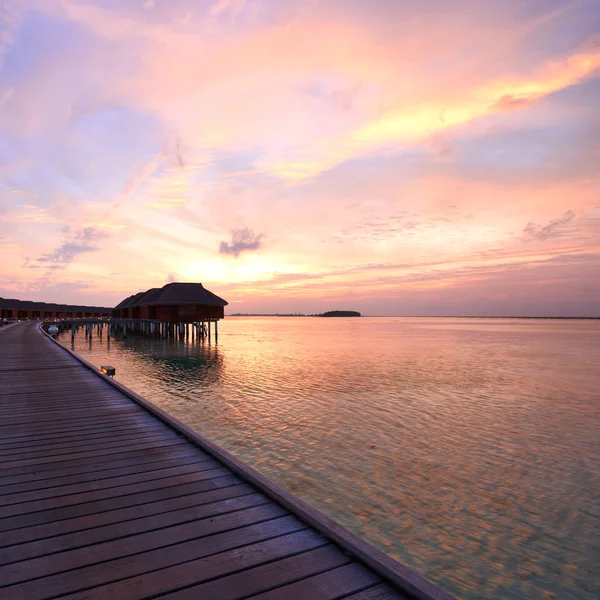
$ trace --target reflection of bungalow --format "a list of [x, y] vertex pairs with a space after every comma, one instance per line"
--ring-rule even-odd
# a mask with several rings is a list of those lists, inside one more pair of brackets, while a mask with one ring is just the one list
[[145, 292], [141, 292], [125, 299], [112, 310], [113, 317], [128, 319], [147, 319], [163, 321], [171, 323], [186, 323], [214, 321], [224, 318], [224, 308], [228, 303], [205, 288], [199, 283], [170, 283], [161, 288], [153, 288]]
[[0, 318], [15, 319], [47, 319], [109, 317], [111, 313], [111, 309], [107, 308], [66, 305], [50, 303], [28, 301], [24, 301], [16, 299], [6, 299], [0, 298]]

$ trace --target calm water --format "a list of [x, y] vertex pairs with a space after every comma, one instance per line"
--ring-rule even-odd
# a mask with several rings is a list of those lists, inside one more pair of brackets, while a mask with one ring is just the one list
[[81, 330], [72, 345], [69, 332], [60, 341], [97, 365], [108, 363], [117, 368], [117, 379], [220, 444], [363, 537], [460, 598], [597, 600], [600, 596], [600, 321], [363, 318], [347, 319], [231, 317], [221, 323], [218, 345], [196, 344], [135, 337], [87, 340]]

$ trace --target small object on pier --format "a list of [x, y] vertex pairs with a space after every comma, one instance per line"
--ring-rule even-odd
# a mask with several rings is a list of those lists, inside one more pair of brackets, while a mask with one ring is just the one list
[[109, 376], [114, 377], [116, 373], [116, 369], [114, 367], [110, 366], [101, 366], [100, 369], [102, 373]]
[[53, 335], [57, 334], [59, 330], [58, 329], [55, 325], [53, 325], [48, 328], [48, 333], [52, 335]]

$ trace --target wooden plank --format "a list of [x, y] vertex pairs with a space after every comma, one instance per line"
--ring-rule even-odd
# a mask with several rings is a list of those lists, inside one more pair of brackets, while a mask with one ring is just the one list
[[22, 439], [34, 433], [37, 435], [45, 435], [53, 433], [76, 432], [93, 431], [102, 429], [106, 430], [112, 428], [116, 430], [120, 427], [125, 427], [140, 426], [157, 420], [144, 414], [129, 415], [117, 421], [113, 417], [99, 418], [92, 423], [80, 424], [82, 423], [53, 425], [43, 427], [37, 426], [33, 432], [31, 428], [24, 428], [23, 430], [2, 432], [0, 439], [8, 442], [15, 439]]
[[[0, 407], [0, 411], [4, 414], [24, 412], [22, 411], [32, 405], [48, 408], [61, 405], [64, 406], [87, 407], [106, 404], [127, 404], [127, 400], [112, 391], [99, 392], [94, 389], [93, 396], [82, 396], [81, 387], [88, 388], [87, 382], [76, 382], [79, 388], [78, 393], [55, 395], [49, 395], [42, 386], [39, 392], [28, 387], [23, 393], [15, 394], [8, 393], [8, 390], [3, 391], [3, 398]], [[5, 386], [2, 384], [4, 390]]]
[[[0, 544], [5, 545], [18, 542], [10, 541], [22, 537], [30, 532], [23, 533], [22, 528], [31, 528], [35, 525], [39, 525], [126, 507], [143, 505], [155, 501], [225, 487], [239, 483], [240, 479], [232, 474], [228, 474], [210, 479], [177, 486], [171, 486], [149, 491], [90, 502], [7, 518], [0, 521], [0, 532], [4, 532], [0, 537]], [[7, 532], [16, 529], [21, 530], [21, 533], [11, 535]]]
[[180, 485], [206, 480], [227, 475], [229, 471], [220, 465], [204, 471], [193, 470], [186, 474], [125, 485], [105, 489], [101, 487], [92, 491], [64, 496], [53, 497], [40, 500], [14, 504], [0, 507], [0, 529], [15, 516], [57, 509], [99, 500], [114, 498]]
[[[0, 581], [4, 586], [35, 578], [44, 577], [67, 569], [74, 569], [129, 555], [144, 550], [152, 549], [196, 537], [204, 537], [208, 524], [210, 534], [215, 533], [214, 524], [218, 522], [217, 532], [226, 529], [232, 529], [231, 524], [253, 524], [256, 517], [261, 522], [266, 514], [270, 518], [282, 517], [282, 511], [261, 494], [256, 493], [238, 498], [213, 503], [119, 524], [103, 528], [102, 535], [98, 534], [97, 530], [89, 530], [78, 537], [85, 547], [75, 548], [58, 545], [58, 551], [63, 550], [60, 555], [52, 554], [16, 562], [0, 567]], [[234, 515], [232, 519], [212, 519], [211, 517]], [[262, 507], [263, 511], [253, 513], [248, 509]], [[172, 552], [176, 553], [178, 549], [174, 548]], [[180, 535], [185, 529], [185, 536]]]
[[[337, 598], [361, 591], [380, 582], [381, 578], [372, 571], [357, 563], [353, 563], [335, 567], [330, 570], [322, 569], [322, 573], [314, 575], [255, 596], [256, 600], [287, 600], [291, 598], [309, 598], [313, 600], [333, 600]], [[182, 596], [172, 595], [173, 599], [182, 600], [187, 597], [191, 599], [191, 596]]]
[[138, 410], [122, 409], [119, 413], [95, 413], [83, 418], [62, 420], [58, 419], [41, 423], [17, 423], [10, 426], [3, 423], [0, 427], [0, 437], [8, 436], [15, 437], [35, 431], [44, 432], [52, 431], [54, 427], [62, 426], [72, 429], [92, 425], [101, 419], [103, 423], [112, 423], [116, 425], [121, 421], [132, 420], [136, 418], [147, 420], [148, 416]]
[[128, 403], [117, 400], [107, 400], [99, 401], [96, 398], [93, 407], [87, 406], [80, 401], [66, 402], [40, 403], [28, 396], [22, 403], [18, 410], [14, 409], [0, 408], [0, 417], [3, 421], [11, 419], [13, 420], [17, 419], [21, 422], [29, 422], [29, 417], [42, 414], [48, 416], [58, 412], [69, 411], [74, 416], [81, 414], [88, 414], [91, 409], [104, 411], [105, 407], [111, 410], [119, 408], [128, 408]]
[[203, 463], [213, 461], [212, 457], [196, 455], [192, 453], [188, 456], [183, 456], [173, 459], [158, 460], [154, 462], [150, 462], [100, 471], [79, 473], [74, 475], [70, 475], [31, 481], [1, 487], [0, 503], [5, 496], [24, 493], [42, 489], [52, 489], [87, 482], [97, 482], [101, 485], [102, 480], [129, 475], [141, 474], [154, 471], [158, 472], [175, 467]]
[[37, 447], [38, 444], [50, 443], [54, 442], [58, 443], [74, 441], [82, 439], [98, 440], [115, 438], [125, 435], [134, 435], [148, 431], [164, 431], [164, 426], [159, 422], [149, 422], [145, 425], [120, 426], [116, 431], [113, 427], [108, 427], [101, 429], [95, 429], [85, 432], [81, 430], [75, 430], [70, 432], [58, 433], [49, 433], [42, 435], [33, 435], [11, 440], [0, 440], [0, 450], [19, 447], [26, 448], [33, 445]]
[[0, 466], [0, 477], [11, 474], [25, 467], [40, 468], [40, 465], [55, 463], [74, 463], [79, 460], [89, 459], [96, 460], [100, 457], [105, 456], [125, 454], [136, 451], [144, 451], [150, 448], [186, 445], [187, 441], [182, 438], [177, 438], [170, 441], [163, 443], [151, 439], [146, 442], [138, 443], [121, 448], [117, 447], [108, 448], [108, 449], [83, 452], [61, 454], [53, 456], [8, 461], [4, 461]]
[[8, 475], [3, 473], [0, 477], [2, 485], [9, 485], [33, 481], [37, 482], [56, 477], [84, 473], [95, 473], [110, 469], [154, 462], [165, 459], [194, 455], [201, 456], [205, 455], [202, 451], [189, 445], [158, 447], [149, 449], [142, 452], [138, 451], [122, 453], [118, 455], [105, 455], [96, 460], [90, 459], [82, 459], [68, 463], [58, 463], [51, 465], [44, 465], [42, 470], [32, 467], [24, 469], [22, 473], [17, 469], [15, 474]]
[[[16, 562], [58, 552], [77, 548], [122, 536], [123, 528], [127, 526], [128, 536], [155, 528], [154, 519], [158, 514], [178, 512], [182, 509], [198, 507], [220, 501], [239, 498], [258, 493], [250, 486], [242, 483], [227, 487], [191, 494], [170, 499], [111, 511], [18, 530], [6, 533], [9, 537], [14, 533], [25, 533], [26, 537], [8, 540], [18, 543], [0, 548], [0, 565]], [[116, 528], [118, 535], [114, 534]]]
[[170, 483], [177, 476], [199, 473], [221, 467], [220, 463], [211, 458], [207, 458], [203, 463], [196, 462], [186, 465], [178, 465], [167, 469], [139, 472], [100, 480], [96, 480], [68, 485], [62, 485], [49, 488], [45, 487], [28, 492], [22, 492], [10, 494], [4, 494], [0, 496], [0, 508], [17, 504], [25, 512], [35, 512], [35, 510], [25, 510], [30, 507], [35, 509], [38, 500], [55, 499], [75, 495], [79, 498], [85, 498], [86, 493], [100, 490], [104, 492], [143, 482], [162, 482], [166, 479]]
[[[168, 594], [162, 597], [172, 600], [235, 600], [249, 596], [263, 598], [261, 592], [276, 587], [280, 589], [286, 589], [288, 583], [345, 565], [352, 560], [341, 552], [335, 546], [327, 545], [264, 565], [249, 569], [208, 582]], [[275, 596], [287, 600], [295, 598], [309, 598], [313, 600], [313, 596], [297, 594]], [[330, 600], [341, 595], [338, 594], [325, 596]]]
[[[206, 538], [192, 541], [199, 547], [197, 551], [207, 557], [194, 560], [190, 544], [180, 544], [161, 549], [153, 553], [135, 554], [115, 560], [63, 572], [3, 588], [7, 600], [40, 600], [87, 590], [86, 598], [125, 598], [128, 591], [139, 593], [143, 589], [146, 596], [172, 590], [183, 581], [194, 583], [199, 580], [213, 578], [238, 570], [318, 547], [327, 543], [323, 537], [310, 530], [304, 530], [244, 546], [244, 551], [237, 550], [245, 539], [239, 528], [237, 534], [229, 538], [236, 550], [217, 553], [219, 540]], [[94, 587], [119, 581], [119, 585], [109, 590]], [[173, 560], [180, 562], [174, 566], [160, 569], [159, 564], [172, 564]], [[287, 527], [298, 527], [297, 519], [292, 521]], [[97, 590], [101, 590], [99, 595], [94, 594]], [[151, 581], [151, 588], [146, 587]]]
[[411, 600], [411, 598], [395, 590], [387, 584], [379, 584], [373, 587], [351, 595], [344, 598], [344, 600]]
[[135, 435], [128, 434], [102, 440], [97, 440], [86, 438], [64, 443], [54, 443], [42, 445], [32, 444], [27, 448], [20, 447], [0, 450], [0, 464], [13, 458], [26, 459], [42, 456], [48, 457], [70, 453], [74, 454], [84, 451], [100, 450], [117, 446], [123, 448], [150, 440], [157, 442], [164, 442], [183, 439], [174, 432], [167, 431], [151, 430], [144, 433], [141, 432]]
[[[35, 357], [31, 357], [27, 359], [22, 356], [19, 361], [30, 360], [30, 365], [26, 368], [20, 369], [14, 365], [10, 368], [10, 372], [0, 373], [0, 376], [10, 385], [14, 387], [22, 387], [25, 381], [29, 380], [31, 389], [36, 389], [43, 382], [47, 383], [47, 390], [50, 392], [62, 389], [66, 391], [70, 390], [71, 381], [92, 380], [98, 389], [110, 389], [105, 386], [105, 380], [95, 380], [90, 377], [91, 373], [83, 371], [78, 368], [77, 364], [67, 358], [68, 363], [64, 363], [60, 362], [54, 350], [53, 356], [49, 356], [47, 360], [54, 361], [52, 365], [55, 369], [45, 368], [43, 364], [39, 363], [39, 358]], [[31, 376], [35, 373], [35, 377]]]
[[[264, 541], [252, 542], [254, 536], [266, 530], [273, 521], [197, 541], [197, 548], [192, 556], [184, 556], [184, 562], [160, 569], [150, 556], [135, 555], [122, 562], [123, 570], [111, 570], [112, 581], [102, 585], [97, 583], [102, 577], [107, 578], [106, 570], [96, 577], [88, 579], [93, 568], [80, 571], [87, 579], [76, 581], [67, 573], [63, 574], [65, 582], [54, 580], [50, 589], [54, 593], [65, 593], [69, 585], [74, 592], [86, 589], [85, 600], [105, 600], [109, 598], [116, 600], [132, 600], [165, 593], [266, 563], [327, 545], [327, 541], [314, 531], [306, 529], [296, 531], [297, 527], [304, 527], [295, 517], [286, 517], [286, 524], [295, 531], [284, 535], [279, 534], [279, 527], [268, 533], [270, 537]], [[40, 579], [37, 586], [30, 586], [16, 595], [10, 587], [5, 590], [10, 593], [6, 600], [40, 600], [44, 596], [22, 594], [37, 592], [41, 583], [48, 583], [51, 578]], [[128, 574], [137, 569], [149, 569], [133, 578]], [[64, 600], [74, 600], [78, 594], [65, 596]], [[144, 558], [150, 561], [144, 565]], [[163, 553], [169, 558], [165, 548]]]
[[76, 423], [93, 421], [97, 417], [111, 417], [116, 420], [123, 415], [132, 414], [143, 414], [139, 407], [123, 406], [119, 406], [118, 408], [104, 407], [100, 409], [88, 409], [82, 412], [74, 414], [67, 410], [54, 412], [46, 414], [33, 415], [28, 418], [23, 418], [3, 419], [0, 429], [0, 433], [5, 430], [10, 430], [17, 425], [19, 429], [23, 429], [27, 426], [40, 424], [51, 425], [53, 423]]
[[[0, 378], [4, 387], [9, 391], [9, 385], [11, 390], [7, 396], [3, 396], [3, 400], [8, 398], [10, 402], [2, 402], [6, 408], [14, 407], [18, 408], [22, 399], [30, 397], [40, 401], [50, 403], [62, 398], [68, 402], [76, 399], [83, 404], [89, 405], [96, 402], [96, 397], [103, 399], [122, 400], [123, 396], [110, 386], [106, 385], [104, 381], [94, 383], [93, 374], [89, 373], [86, 377], [79, 376], [78, 372], [71, 372], [68, 389], [63, 382], [57, 386], [56, 382], [45, 377], [36, 372], [35, 381], [32, 381], [32, 376], [30, 372], [19, 381], [11, 371], [10, 375]], [[82, 395], [80, 383], [85, 383], [87, 388], [94, 390], [94, 396]], [[16, 380], [20, 384], [17, 386], [13, 385]]]

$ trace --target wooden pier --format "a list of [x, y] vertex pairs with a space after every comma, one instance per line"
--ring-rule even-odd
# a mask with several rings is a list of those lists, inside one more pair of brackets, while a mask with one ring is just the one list
[[41, 332], [37, 323], [22, 323], [0, 328], [0, 596], [1, 600], [98, 599], [123, 600], [147, 598], [190, 599], [310, 599], [389, 600], [393, 599], [448, 600], [450, 596], [357, 537], [153, 405], [107, 377]]

